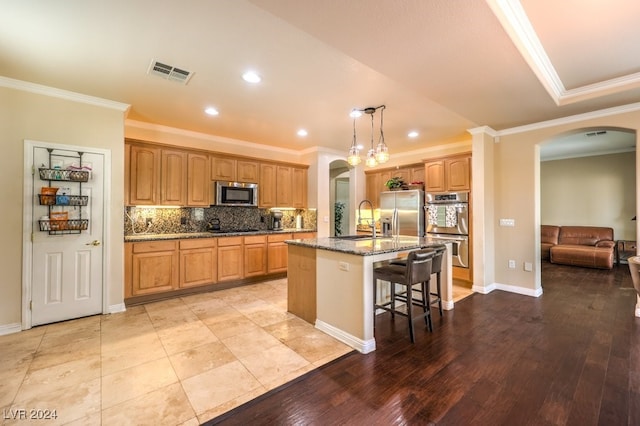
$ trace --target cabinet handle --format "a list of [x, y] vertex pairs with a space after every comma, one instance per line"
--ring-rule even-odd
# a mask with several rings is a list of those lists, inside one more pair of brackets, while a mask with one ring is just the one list
[[87, 243], [84, 245], [99, 246], [101, 245], [101, 242], [98, 240], [95, 240], [89, 243]]

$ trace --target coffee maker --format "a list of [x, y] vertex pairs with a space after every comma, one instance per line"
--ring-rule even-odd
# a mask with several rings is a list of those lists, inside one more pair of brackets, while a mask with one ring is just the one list
[[275, 210], [271, 212], [271, 229], [274, 230], [282, 230], [282, 218], [283, 214], [281, 211]]

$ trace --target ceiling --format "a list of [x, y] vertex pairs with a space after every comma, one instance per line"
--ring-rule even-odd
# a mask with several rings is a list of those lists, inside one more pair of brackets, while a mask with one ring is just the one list
[[[392, 154], [470, 139], [467, 129], [485, 125], [499, 130], [640, 101], [640, 27], [635, 22], [640, 14], [640, 3], [635, 0], [489, 0], [485, 1], [415, 0], [192, 0], [185, 2], [158, 0], [20, 0], [0, 0], [0, 76], [130, 104], [129, 119], [296, 150], [320, 147], [347, 152], [352, 136], [351, 109], [385, 104], [384, 134]], [[153, 59], [194, 73], [186, 85], [146, 73]], [[634, 150], [636, 136], [627, 134], [625, 142], [613, 142], [606, 135], [593, 139], [582, 135], [581, 153], [593, 146], [598, 153], [620, 144]], [[366, 145], [371, 137], [371, 123], [366, 116], [357, 120], [358, 140]], [[262, 75], [262, 83], [251, 85], [242, 80], [241, 74], [250, 68]], [[566, 155], [553, 152], [558, 140], [543, 147], [543, 156]], [[208, 105], [217, 108], [219, 115], [211, 117], [202, 112]], [[295, 134], [301, 127], [309, 132], [305, 138]], [[420, 134], [415, 139], [406, 136], [412, 129]], [[379, 125], [378, 112], [375, 116], [376, 133]]]

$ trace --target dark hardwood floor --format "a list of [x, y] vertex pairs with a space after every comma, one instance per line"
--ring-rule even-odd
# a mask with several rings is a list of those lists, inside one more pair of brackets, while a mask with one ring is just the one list
[[391, 320], [389, 314], [379, 315], [376, 321], [377, 351], [366, 355], [354, 352], [213, 420], [208, 424], [295, 425], [603, 425], [640, 425], [640, 318], [634, 317], [636, 299], [627, 265], [616, 266], [612, 272], [543, 263], [543, 296], [536, 298], [498, 291], [485, 295], [475, 294], [457, 303], [453, 311], [445, 311], [443, 319], [434, 311], [434, 332], [429, 334], [423, 323], [416, 322], [416, 344], [410, 344], [405, 317]]

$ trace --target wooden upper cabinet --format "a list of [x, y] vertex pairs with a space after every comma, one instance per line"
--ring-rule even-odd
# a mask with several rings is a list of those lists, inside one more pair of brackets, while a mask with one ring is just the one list
[[159, 187], [161, 162], [160, 155], [161, 151], [159, 148], [140, 145], [131, 145], [129, 157], [130, 162], [129, 167], [129, 205], [159, 205], [160, 189]]
[[236, 181], [241, 182], [251, 183], [255, 183], [259, 182], [260, 168], [260, 164], [255, 161], [237, 160]]
[[292, 173], [292, 206], [299, 209], [306, 208], [307, 206], [308, 176], [308, 172], [306, 168], [293, 168]]
[[366, 173], [366, 199], [370, 200], [374, 206], [374, 208], [379, 208], [379, 197], [381, 185], [380, 180], [381, 180], [380, 173], [377, 172], [373, 173]]
[[441, 192], [446, 191], [445, 176], [444, 164], [444, 160], [438, 160], [434, 161], [429, 161], [425, 163], [425, 192]]
[[466, 156], [456, 158], [446, 159], [445, 162], [446, 179], [447, 185], [447, 190], [452, 191], [466, 191], [470, 190], [470, 157]]
[[430, 192], [461, 191], [469, 191], [471, 187], [470, 155], [461, 155], [435, 160], [430, 160], [425, 163], [425, 191]]
[[187, 180], [187, 206], [197, 206], [208, 207], [210, 204], [209, 195], [211, 183], [209, 168], [209, 157], [205, 154], [189, 153], [187, 156], [188, 167]]
[[288, 166], [277, 166], [276, 173], [276, 206], [281, 207], [290, 207], [293, 203], [292, 172], [292, 168]]
[[237, 160], [232, 158], [223, 157], [215, 156], [211, 156], [211, 180], [218, 181], [236, 181], [237, 179], [236, 172]]
[[186, 176], [187, 170], [187, 156], [185, 152], [181, 151], [161, 149], [161, 156], [160, 187], [160, 205], [172, 205], [181, 206], [186, 204], [187, 186]]
[[424, 184], [425, 178], [425, 168], [424, 164], [419, 166], [413, 167], [411, 169], [411, 175], [410, 179], [408, 183], [415, 182], [423, 182]]
[[392, 177], [399, 177], [406, 183], [404, 184], [409, 184], [411, 181], [411, 168], [406, 167], [408, 168], [403, 168], [395, 169], [397, 170], [391, 172]]
[[260, 165], [259, 195], [259, 207], [272, 207], [276, 206], [276, 165], [274, 164], [264, 163]]

